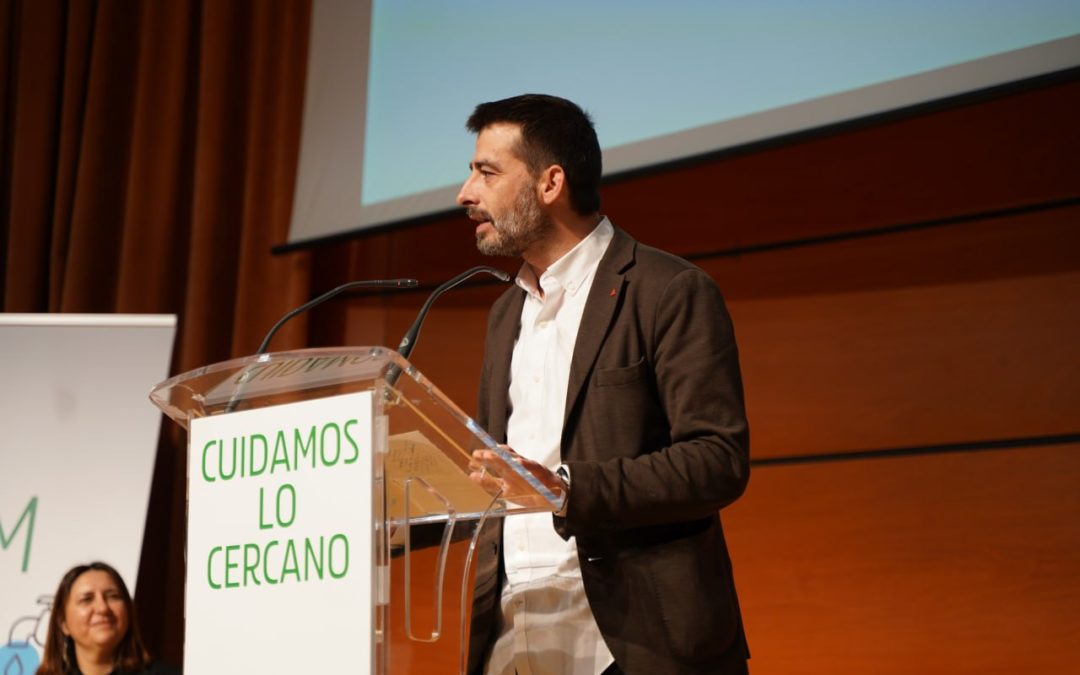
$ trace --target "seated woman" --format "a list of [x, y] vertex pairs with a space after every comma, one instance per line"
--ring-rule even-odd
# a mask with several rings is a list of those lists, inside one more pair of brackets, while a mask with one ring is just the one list
[[115, 569], [100, 561], [74, 567], [64, 575], [55, 594], [42, 662], [36, 675], [162, 675], [178, 673], [175, 668], [152, 663], [142, 642], [130, 594], [123, 580]]

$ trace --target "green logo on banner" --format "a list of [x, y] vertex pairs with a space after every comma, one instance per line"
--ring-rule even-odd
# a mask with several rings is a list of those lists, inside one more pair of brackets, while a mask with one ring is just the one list
[[28, 569], [33, 535], [35, 525], [37, 502], [37, 496], [31, 498], [28, 504], [16, 522], [9, 536], [5, 532], [2, 521], [0, 521], [0, 544], [5, 552], [14, 541], [24, 522], [28, 523], [23, 552], [22, 567], [21, 571], [25, 573]]

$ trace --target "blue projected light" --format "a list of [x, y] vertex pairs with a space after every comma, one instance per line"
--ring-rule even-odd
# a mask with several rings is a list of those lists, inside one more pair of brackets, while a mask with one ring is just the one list
[[373, 8], [361, 202], [365, 205], [456, 185], [466, 176], [473, 141], [463, 122], [477, 103], [526, 92], [552, 93], [572, 99], [593, 114], [605, 150], [751, 115], [1058, 39], [1080, 34], [1080, 1], [984, 2], [961, 0], [856, 2], [852, 0], [795, 1], [760, 3], [708, 0], [661, 3], [644, 0], [613, 2], [554, 0], [545, 3], [472, 0], [450, 3], [438, 0], [375, 0]]
[[1080, 0], [876, 0], [775, 0], [750, 3], [731, 0], [550, 0], [544, 3], [522, 0], [313, 0], [304, 119], [290, 236], [293, 243], [416, 218], [453, 208], [457, 189], [466, 177], [474, 140], [463, 126], [476, 104], [528, 92], [559, 95], [577, 102], [593, 115], [604, 152], [605, 174], [611, 175], [1080, 67]]

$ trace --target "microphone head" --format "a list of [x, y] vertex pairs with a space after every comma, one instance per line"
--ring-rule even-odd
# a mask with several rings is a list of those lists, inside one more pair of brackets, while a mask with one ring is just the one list
[[510, 274], [502, 270], [497, 269], [493, 269], [492, 274], [502, 282], [508, 282], [511, 278]]

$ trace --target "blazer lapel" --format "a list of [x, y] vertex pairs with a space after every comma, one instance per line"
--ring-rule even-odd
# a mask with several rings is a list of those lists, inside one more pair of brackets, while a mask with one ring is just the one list
[[491, 404], [489, 409], [491, 413], [488, 432], [499, 442], [506, 442], [507, 421], [510, 413], [508, 396], [510, 381], [510, 369], [514, 344], [520, 331], [520, 318], [526, 292], [516, 287], [508, 290], [512, 295], [493, 322], [487, 348], [491, 353], [491, 367], [489, 387]]
[[591, 371], [618, 308], [621, 304], [625, 290], [625, 273], [633, 264], [636, 241], [616, 226], [612, 241], [598, 265], [582, 316], [571, 363], [564, 414], [564, 436], [566, 432], [566, 423], [587, 377]]

